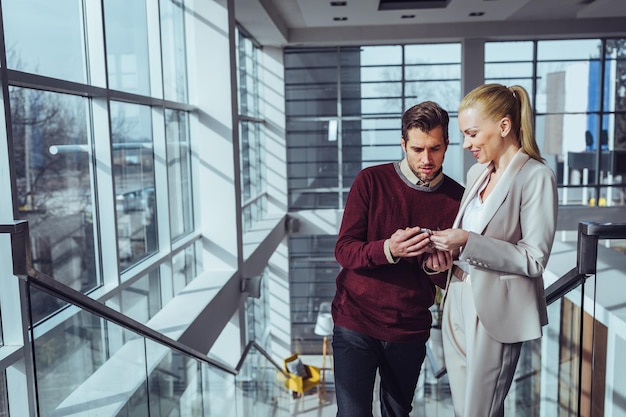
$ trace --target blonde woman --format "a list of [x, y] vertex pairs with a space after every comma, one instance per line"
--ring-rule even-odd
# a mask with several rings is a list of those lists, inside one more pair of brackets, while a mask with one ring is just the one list
[[466, 95], [460, 104], [458, 120], [464, 138], [463, 147], [471, 152], [478, 162], [468, 172], [466, 186], [459, 211], [451, 229], [434, 232], [431, 241], [436, 249], [450, 251], [456, 259], [450, 272], [444, 301], [443, 326], [444, 352], [456, 417], [478, 417], [503, 416], [505, 398], [510, 388], [523, 342], [541, 337], [543, 325], [548, 323], [542, 276], [553, 244], [558, 204], [554, 172], [544, 164], [533, 134], [531, 108], [528, 93], [520, 86], [507, 87], [499, 84], [486, 84], [478, 87]]

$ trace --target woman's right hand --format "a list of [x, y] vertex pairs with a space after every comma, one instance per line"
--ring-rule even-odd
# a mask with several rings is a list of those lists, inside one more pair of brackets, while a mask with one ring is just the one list
[[434, 248], [441, 251], [448, 251], [452, 253], [458, 252], [458, 249], [466, 244], [469, 236], [469, 232], [463, 229], [452, 228], [444, 230], [436, 231], [430, 236], [430, 240]]

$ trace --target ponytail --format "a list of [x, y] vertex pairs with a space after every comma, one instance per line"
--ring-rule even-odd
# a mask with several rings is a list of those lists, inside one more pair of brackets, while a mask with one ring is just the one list
[[494, 121], [498, 121], [505, 117], [510, 118], [512, 125], [512, 130], [522, 150], [532, 158], [541, 162], [544, 162], [536, 142], [533, 131], [533, 114], [528, 93], [522, 86], [516, 85], [509, 87], [499, 84], [484, 84], [474, 89], [463, 98], [459, 107], [459, 112], [470, 107], [478, 107], [486, 118]]

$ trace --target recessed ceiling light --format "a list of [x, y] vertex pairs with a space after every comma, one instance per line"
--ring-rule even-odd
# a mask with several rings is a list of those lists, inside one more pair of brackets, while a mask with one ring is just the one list
[[413, 14], [409, 14], [405, 15], [402, 15], [401, 18], [404, 19], [411, 19], [415, 18], [415, 15]]
[[472, 17], [477, 17], [482, 16], [486, 13], [482, 12], [473, 12], [469, 13], [469, 16]]
[[334, 7], [342, 6], [346, 6], [347, 4], [347, 2], [345, 1], [332, 1], [331, 0], [330, 5]]
[[333, 20], [336, 21], [346, 21], [349, 19], [346, 17], [334, 17]]

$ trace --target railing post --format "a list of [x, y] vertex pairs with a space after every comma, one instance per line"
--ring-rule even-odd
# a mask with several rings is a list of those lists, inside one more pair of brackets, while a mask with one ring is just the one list
[[28, 275], [31, 270], [32, 265], [32, 261], [30, 245], [28, 221], [24, 220], [14, 220], [13, 222], [0, 225], [0, 233], [9, 233], [11, 236], [13, 274], [20, 277], [24, 277]]
[[589, 228], [593, 223], [580, 222], [578, 229], [577, 256], [577, 266], [579, 274], [592, 275], [596, 273], [597, 256], [599, 235], [597, 234], [589, 234]]

